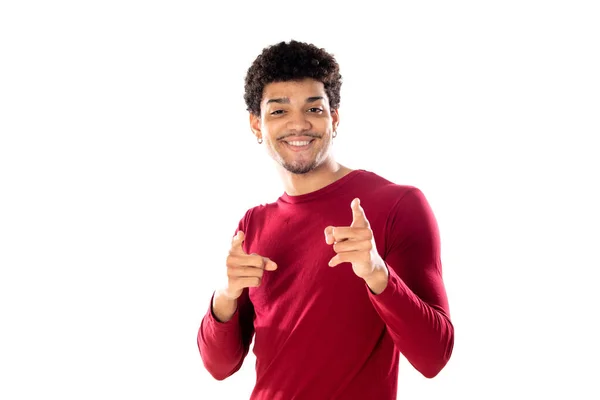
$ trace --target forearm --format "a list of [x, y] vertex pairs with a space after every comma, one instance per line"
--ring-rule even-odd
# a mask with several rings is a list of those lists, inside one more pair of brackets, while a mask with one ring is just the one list
[[226, 378], [236, 372], [240, 368], [249, 348], [249, 337], [252, 333], [245, 330], [243, 324], [243, 319], [237, 311], [237, 302], [226, 301], [215, 293], [209, 309], [203, 319], [197, 337], [199, 351], [205, 367], [214, 378], [221, 380]]
[[383, 291], [378, 294], [371, 290], [371, 299], [375, 308], [385, 323], [396, 346], [413, 366], [426, 377], [432, 378], [439, 373], [448, 361], [452, 352], [454, 340], [454, 329], [447, 312], [441, 307], [432, 306], [422, 300], [390, 269], [387, 285]]

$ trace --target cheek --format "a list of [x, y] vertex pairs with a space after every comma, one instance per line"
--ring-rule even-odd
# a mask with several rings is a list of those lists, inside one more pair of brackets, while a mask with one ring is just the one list
[[313, 125], [316, 129], [318, 129], [320, 133], [332, 132], [333, 130], [333, 124], [330, 118], [316, 121]]
[[275, 124], [270, 123], [268, 124], [264, 124], [262, 128], [263, 135], [268, 137], [272, 139], [272, 140], [276, 140], [277, 136], [281, 133], [281, 128], [275, 125]]

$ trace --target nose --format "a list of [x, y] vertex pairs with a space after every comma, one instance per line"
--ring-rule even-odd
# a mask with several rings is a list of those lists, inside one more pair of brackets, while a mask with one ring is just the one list
[[286, 129], [293, 131], [298, 131], [302, 132], [303, 131], [310, 130], [312, 126], [306, 116], [303, 112], [294, 112], [289, 114], [289, 118], [286, 125]]

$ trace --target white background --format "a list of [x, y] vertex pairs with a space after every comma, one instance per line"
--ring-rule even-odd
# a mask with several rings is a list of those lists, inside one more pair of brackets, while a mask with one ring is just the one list
[[414, 2], [395, 5], [373, 1], [355, 6], [340, 2], [248, 2], [244, 5], [173, 1], [118, 1], [92, 2], [3, 1], [0, 12], [0, 398], [125, 399], [245, 399], [254, 381], [252, 354], [238, 373], [223, 382], [214, 381], [202, 367], [195, 336], [213, 289], [222, 282], [224, 260], [234, 228], [247, 208], [275, 200], [283, 190], [270, 159], [250, 133], [242, 95], [245, 71], [264, 46], [292, 39], [312, 42], [336, 55], [343, 76], [341, 122], [334, 148], [338, 161], [350, 167], [370, 170], [396, 182], [420, 186], [432, 205], [440, 226], [445, 277], [456, 334], [454, 353], [447, 367], [433, 380], [424, 379], [402, 358], [399, 385], [400, 399], [467, 399], [598, 398], [598, 319], [599, 167], [597, 139], [600, 133], [600, 15], [590, 1]]

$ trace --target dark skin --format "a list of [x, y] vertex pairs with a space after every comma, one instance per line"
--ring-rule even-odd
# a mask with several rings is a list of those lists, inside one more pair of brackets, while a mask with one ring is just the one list
[[[268, 153], [276, 164], [286, 191], [290, 195], [300, 195], [318, 190], [334, 182], [352, 171], [334, 160], [331, 150], [333, 135], [340, 122], [338, 109], [330, 109], [323, 83], [312, 79], [298, 81], [277, 82], [266, 85], [261, 104], [261, 116], [250, 114], [250, 127], [257, 139], [262, 139]], [[332, 245], [336, 254], [329, 263], [330, 268], [347, 262], [351, 264], [355, 274], [366, 282], [373, 293], [378, 294], [384, 290], [388, 281], [388, 270], [383, 260], [377, 252], [370, 225], [359, 199], [354, 199], [350, 206], [353, 218], [351, 225], [344, 227], [326, 227], [324, 231], [326, 244]], [[247, 255], [242, 248], [245, 233], [239, 232], [234, 239], [226, 261], [228, 281], [227, 287], [215, 293], [212, 310], [221, 322], [229, 321], [237, 309], [237, 301], [244, 288], [259, 286], [264, 273], [277, 270], [277, 266], [271, 259], [255, 254]]]

